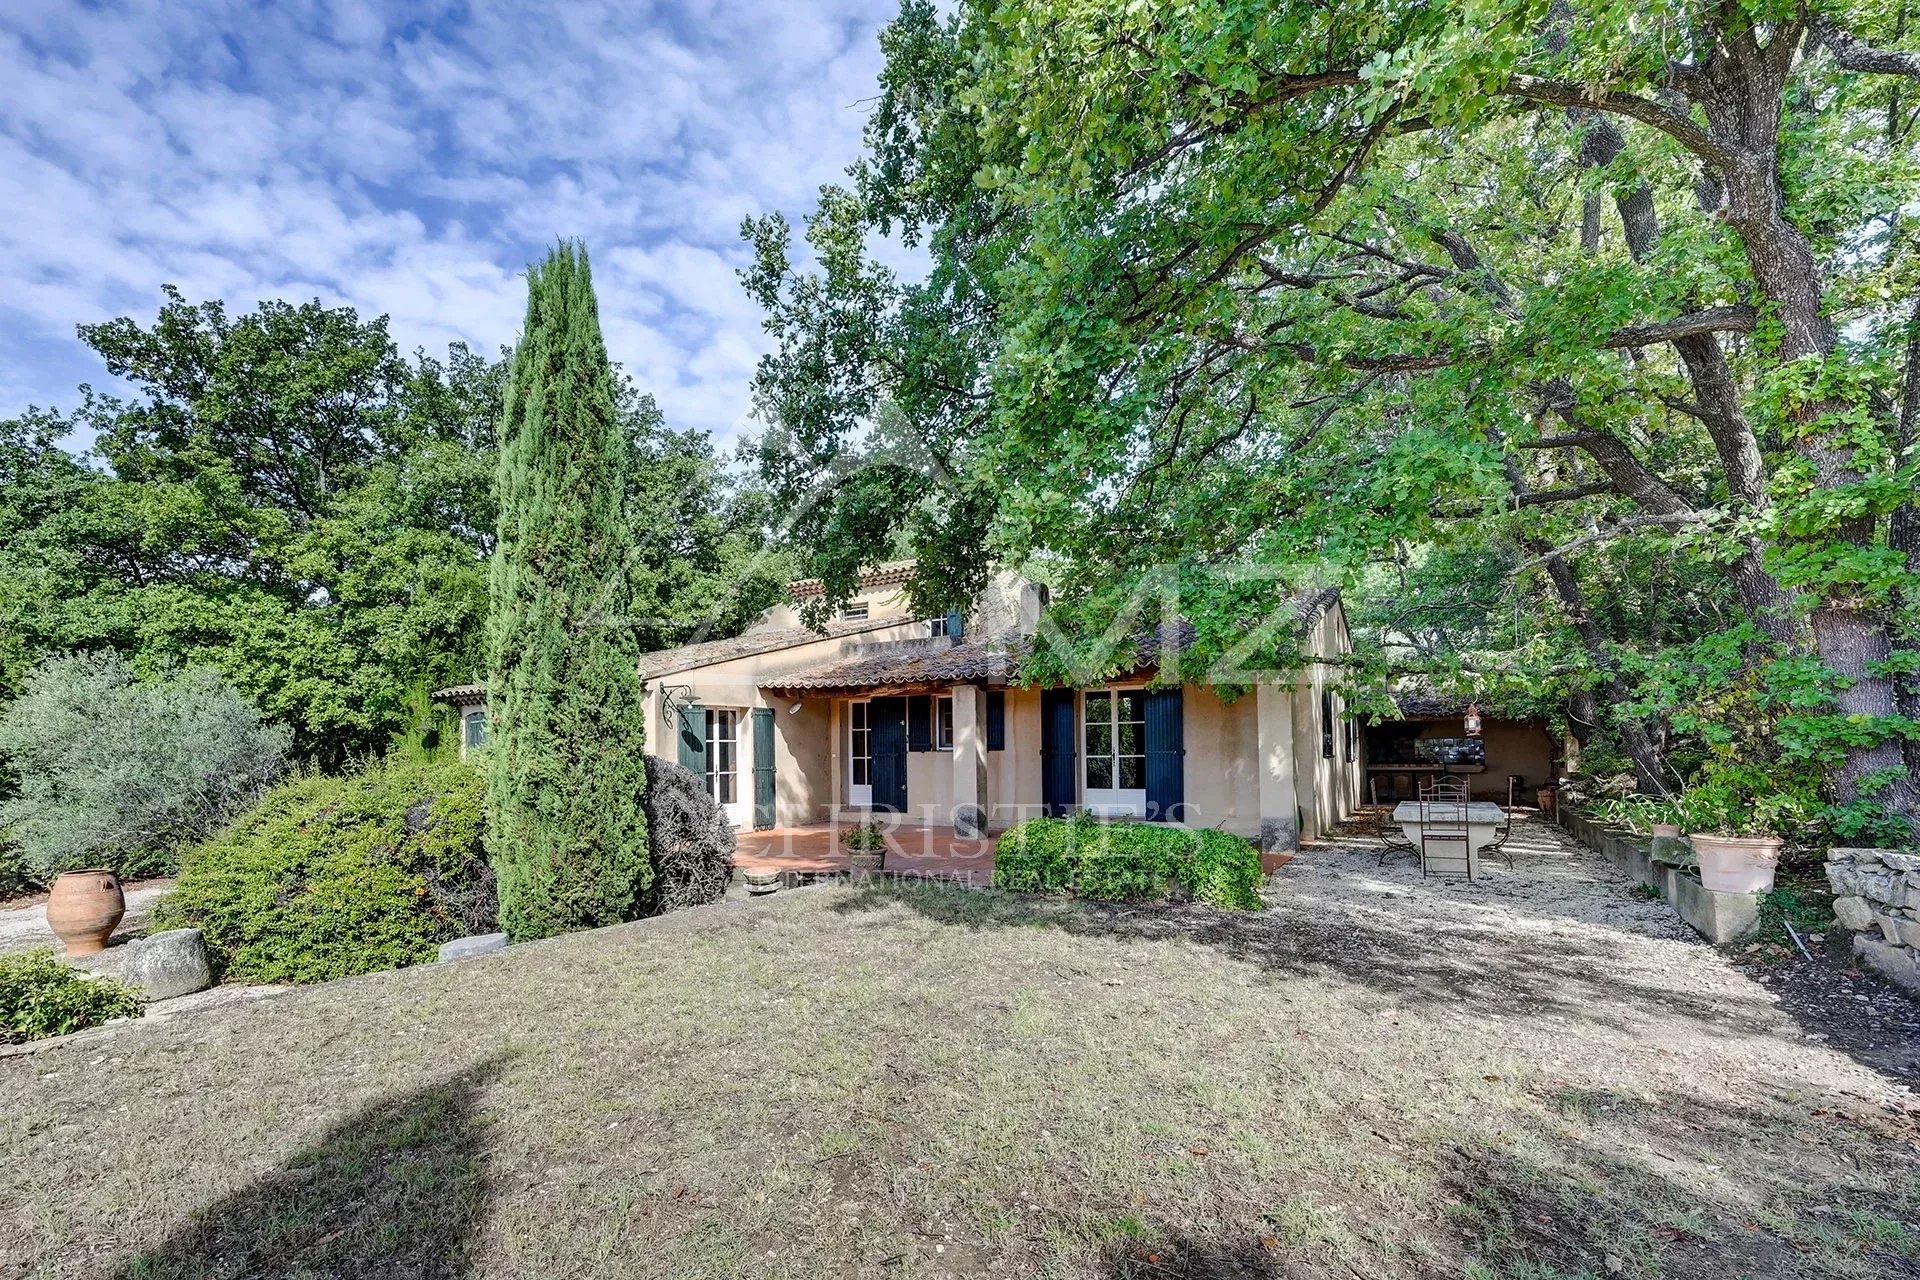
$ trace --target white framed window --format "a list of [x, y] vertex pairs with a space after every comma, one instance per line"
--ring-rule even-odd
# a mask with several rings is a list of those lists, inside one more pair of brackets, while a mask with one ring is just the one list
[[1084, 807], [1100, 816], [1146, 816], [1145, 764], [1145, 691], [1140, 689], [1089, 690], [1083, 697], [1083, 755]]
[[858, 807], [871, 806], [873, 798], [872, 775], [872, 737], [870, 703], [866, 701], [853, 701], [848, 704], [849, 768], [849, 804]]
[[948, 616], [944, 615], [927, 620], [928, 634], [930, 638], [941, 638], [950, 635], [950, 620]]
[[732, 805], [738, 801], [738, 713], [728, 709], [710, 709], [705, 712], [706, 758], [706, 777], [709, 793], [716, 802], [723, 806]]
[[853, 601], [842, 607], [841, 616], [843, 620], [866, 620], [869, 615], [869, 603], [865, 601]]
[[953, 750], [953, 729], [954, 703], [951, 695], [938, 696], [934, 702], [933, 746], [938, 750], [949, 751]]
[[461, 722], [461, 744], [463, 751], [477, 749], [484, 746], [487, 740], [487, 713], [485, 708], [468, 709], [463, 715]]

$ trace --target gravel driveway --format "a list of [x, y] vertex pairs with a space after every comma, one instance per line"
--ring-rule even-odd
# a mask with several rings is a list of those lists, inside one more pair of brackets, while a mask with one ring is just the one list
[[[25, 951], [46, 946], [59, 949], [60, 943], [46, 922], [45, 900], [41, 899], [30, 904], [0, 909], [0, 954]], [[173, 886], [174, 881], [167, 879], [145, 881], [125, 886], [126, 914], [108, 945], [124, 943], [143, 928], [155, 905]]]

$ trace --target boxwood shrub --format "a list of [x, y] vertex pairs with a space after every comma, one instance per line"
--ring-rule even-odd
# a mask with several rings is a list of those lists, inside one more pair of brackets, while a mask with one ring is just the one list
[[1258, 851], [1248, 840], [1222, 831], [1131, 821], [1109, 822], [1078, 814], [1069, 819], [1033, 819], [1007, 828], [996, 845], [995, 886], [1017, 892], [1069, 894], [1106, 902], [1192, 898], [1225, 908], [1258, 909], [1261, 875]]
[[62, 1035], [102, 1024], [113, 1018], [140, 1016], [143, 1007], [139, 992], [115, 979], [91, 977], [58, 960], [51, 950], [46, 948], [0, 957], [0, 1043], [13, 1043]]
[[441, 942], [493, 929], [496, 908], [492, 876], [483, 851], [485, 784], [479, 770], [461, 761], [393, 758], [346, 777], [307, 776], [278, 786], [225, 833], [185, 853], [178, 885], [157, 910], [154, 928], [199, 927], [223, 976], [249, 982], [306, 983], [383, 970], [435, 959]]

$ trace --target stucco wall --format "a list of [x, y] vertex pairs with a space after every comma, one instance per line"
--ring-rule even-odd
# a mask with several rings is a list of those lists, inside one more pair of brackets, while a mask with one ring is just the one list
[[[1324, 751], [1322, 692], [1338, 687], [1338, 671], [1328, 664], [1316, 662], [1302, 673], [1293, 693], [1296, 790], [1300, 814], [1300, 839], [1313, 840], [1323, 838], [1333, 826], [1353, 813], [1360, 802], [1364, 767], [1364, 748], [1357, 731], [1352, 760], [1347, 760], [1347, 716], [1344, 701], [1336, 691], [1332, 693], [1333, 752], [1330, 758]], [[1335, 657], [1352, 651], [1344, 611], [1336, 604], [1320, 616], [1309, 637], [1308, 651], [1317, 656]]]
[[769, 653], [738, 658], [691, 671], [665, 675], [649, 681], [646, 708], [647, 752], [677, 762], [680, 752], [674, 728], [663, 715], [663, 691], [670, 687], [704, 707], [740, 709], [739, 746], [743, 789], [750, 800], [753, 749], [750, 709], [770, 706], [774, 711], [776, 824], [795, 825], [826, 821], [836, 800], [832, 766], [834, 727], [832, 700], [826, 697], [800, 699], [801, 711], [790, 713], [794, 699], [768, 699], [759, 686], [778, 675], [835, 661], [861, 645], [916, 637], [925, 629], [918, 621], [904, 618], [900, 624], [844, 637], [830, 637]]

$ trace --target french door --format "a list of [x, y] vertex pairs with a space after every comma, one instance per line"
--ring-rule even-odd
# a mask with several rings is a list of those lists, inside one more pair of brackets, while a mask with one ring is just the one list
[[750, 819], [750, 806], [742, 794], [739, 763], [739, 713], [732, 709], [706, 709], [705, 714], [706, 782], [709, 793], [735, 827], [745, 827]]
[[1083, 807], [1098, 816], [1147, 816], [1146, 740], [1146, 691], [1138, 689], [1090, 690], [1084, 696], [1083, 735]]
[[849, 702], [849, 740], [848, 751], [849, 771], [848, 802], [851, 807], [871, 807], [873, 803], [872, 771], [873, 767], [871, 707], [868, 701]]

